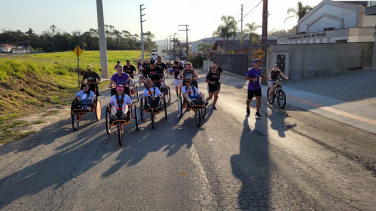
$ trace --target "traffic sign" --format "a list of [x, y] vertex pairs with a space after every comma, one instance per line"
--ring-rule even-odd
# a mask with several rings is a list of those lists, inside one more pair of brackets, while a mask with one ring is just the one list
[[73, 52], [78, 56], [76, 57], [79, 57], [83, 51], [81, 49], [78, 45], [74, 50]]
[[261, 59], [266, 55], [264, 51], [260, 48], [257, 49], [253, 52], [253, 56], [258, 59]]

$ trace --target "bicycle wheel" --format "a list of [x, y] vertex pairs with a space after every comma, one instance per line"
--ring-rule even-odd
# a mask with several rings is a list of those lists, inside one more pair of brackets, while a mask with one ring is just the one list
[[155, 127], [155, 126], [154, 123], [155, 125], [154, 118], [154, 112], [155, 111], [151, 110], [151, 115], [152, 129], [156, 128]]
[[206, 117], [206, 106], [200, 111], [202, 112], [201, 117], [204, 118]]
[[163, 98], [163, 101], [165, 113], [165, 119], [167, 119], [167, 109], [166, 100], [166, 96], [164, 94]]
[[79, 116], [77, 112], [74, 112], [73, 116], [72, 114], [72, 126], [75, 131], [78, 129], [79, 125]]
[[142, 121], [144, 121], [144, 112], [143, 99], [141, 99], [140, 102], [140, 116]]
[[117, 129], [118, 135], [119, 145], [122, 146], [122, 127], [120, 122], [117, 122]]
[[108, 110], [108, 106], [106, 109], [106, 130], [109, 135], [111, 131], [110, 120], [110, 111]]
[[199, 109], [196, 109], [195, 113], [196, 111], [195, 115], [197, 127], [199, 127], [201, 124], [201, 113]]
[[172, 102], [171, 101], [171, 98], [170, 87], [168, 87], [168, 103]]
[[138, 87], [136, 85], [135, 88], [137, 96], [137, 102], [141, 101], [140, 100]]
[[101, 118], [101, 104], [100, 100], [97, 100], [95, 104], [95, 113], [97, 121], [99, 121]]
[[286, 96], [284, 91], [283, 90], [279, 90], [278, 95], [277, 93], [277, 97], [278, 101], [277, 101], [280, 108], [283, 109], [285, 107], [286, 103]]
[[273, 104], [274, 102], [274, 96], [271, 96], [270, 101], [269, 100], [270, 86], [267, 91], [267, 99], [270, 104]]
[[181, 119], [182, 117], [182, 108], [183, 110], [182, 105], [182, 99], [180, 96], [178, 104], [178, 118]]

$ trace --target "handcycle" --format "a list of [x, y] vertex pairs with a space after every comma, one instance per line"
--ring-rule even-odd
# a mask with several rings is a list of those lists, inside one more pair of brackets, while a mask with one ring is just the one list
[[[132, 119], [135, 120], [136, 129], [137, 133], [139, 131], [138, 122], [137, 106], [135, 105], [133, 106], [134, 114], [133, 116], [132, 109], [131, 105], [127, 105], [128, 107], [128, 111], [127, 116], [125, 119], [121, 118], [122, 114], [122, 111], [118, 111], [115, 116], [117, 117], [117, 120], [115, 120], [111, 119], [110, 114], [111, 116], [111, 109], [112, 105], [110, 104], [109, 103], [106, 109], [106, 128], [107, 134], [111, 134], [111, 127], [117, 127], [117, 132], [119, 144], [121, 147], [122, 145], [123, 128], [122, 130], [123, 125], [128, 125], [131, 123]], [[129, 86], [127, 85], [122, 85], [125, 86]]]
[[[194, 105], [192, 106], [187, 105], [187, 101], [184, 96], [181, 95], [181, 97], [179, 97], [178, 108], [178, 115], [179, 119], [181, 119], [183, 115], [183, 110], [184, 108], [189, 111], [194, 111], [194, 116], [196, 120], [197, 127], [199, 127], [201, 124], [201, 119], [204, 118], [205, 118], [207, 112], [206, 111], [206, 106], [204, 106], [202, 101], [200, 97], [199, 99], [199, 95], [196, 95], [195, 98], [191, 98], [192, 101]], [[191, 78], [191, 80], [194, 79], [196, 78]]]
[[[92, 104], [83, 104], [75, 99], [73, 100], [72, 105], [71, 115], [72, 123], [73, 130], [78, 130], [79, 125], [79, 121], [80, 121], [83, 115], [89, 112], [95, 112], [96, 119], [98, 122], [101, 118], [101, 103], [96, 94], [97, 89], [95, 86], [94, 95], [94, 96]], [[89, 110], [85, 110], [81, 107], [85, 105], [90, 106], [91, 106], [91, 109]], [[87, 85], [94, 84], [98, 84], [98, 82], [85, 82], [82, 84], [89, 84]]]
[[[132, 96], [137, 95], [137, 102], [138, 102], [140, 101], [138, 87], [135, 83], [133, 87], [133, 85], [129, 85], [130, 95], [130, 96], [132, 100]], [[127, 75], [133, 76], [137, 75], [135, 74], [129, 74]]]
[[[171, 97], [170, 88], [166, 83], [165, 81], [160, 81], [163, 82], [164, 82], [165, 88], [160, 88], [161, 93], [166, 96], [167, 96], [167, 100], [169, 104], [171, 101]], [[156, 82], [158, 81], [153, 81], [153, 83]]]
[[164, 111], [165, 113], [165, 119], [167, 119], [167, 110], [166, 99], [165, 95], [162, 95], [163, 101], [163, 106], [161, 107], [159, 107], [160, 99], [156, 98], [157, 99], [153, 99], [149, 96], [146, 96], [148, 99], [150, 107], [146, 108], [145, 109], [145, 105], [147, 105], [145, 97], [140, 100], [140, 113], [141, 119], [142, 121], [146, 120], [145, 115], [145, 113], [149, 113], [151, 114], [150, 116], [153, 130], [155, 127], [155, 119], [154, 121], [155, 115], [156, 115]]
[[286, 95], [284, 91], [282, 89], [281, 82], [284, 81], [282, 78], [278, 78], [280, 79], [277, 79], [277, 85], [275, 85], [274, 92], [272, 96], [270, 102], [269, 99], [270, 87], [268, 88], [267, 93], [267, 98], [269, 103], [272, 104], [273, 104], [276, 97], [277, 101], [277, 102], [280, 108], [283, 109], [285, 107], [286, 103]]

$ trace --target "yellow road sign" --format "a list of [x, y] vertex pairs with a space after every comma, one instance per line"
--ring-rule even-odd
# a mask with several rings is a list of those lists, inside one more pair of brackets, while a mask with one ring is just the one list
[[81, 49], [78, 45], [74, 50], [73, 52], [79, 57], [83, 51]]
[[259, 49], [254, 50], [253, 55], [255, 58], [260, 59], [261, 59], [266, 55], [261, 48], [257, 48]]

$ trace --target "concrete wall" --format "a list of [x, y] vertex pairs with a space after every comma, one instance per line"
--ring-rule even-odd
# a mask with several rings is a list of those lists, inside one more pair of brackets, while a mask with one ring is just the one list
[[247, 73], [248, 69], [248, 55], [244, 54], [214, 54], [214, 60], [216, 60], [218, 61], [218, 65], [222, 67], [224, 71], [226, 71], [241, 75], [245, 75]]
[[291, 79], [299, 79], [307, 77], [330, 74], [353, 69], [372, 66], [372, 62], [374, 43], [368, 42], [366, 43], [346, 43], [324, 44], [314, 44], [276, 45], [272, 45], [268, 61], [268, 67], [272, 67], [276, 60], [277, 54], [284, 54], [288, 60], [286, 65], [288, 74]]

